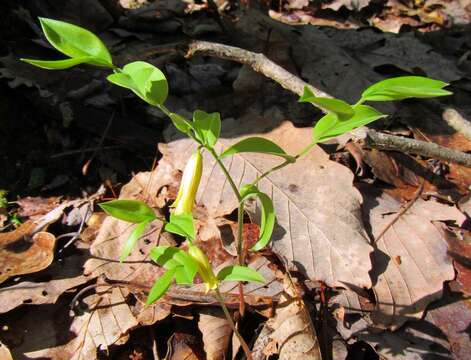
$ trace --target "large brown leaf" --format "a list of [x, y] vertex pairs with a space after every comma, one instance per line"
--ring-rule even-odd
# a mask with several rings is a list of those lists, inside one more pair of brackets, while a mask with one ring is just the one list
[[[292, 165], [270, 175], [261, 181], [259, 187], [273, 198], [277, 216], [277, 225], [273, 237], [272, 247], [275, 252], [289, 260], [291, 266], [296, 266], [309, 278], [323, 281], [331, 286], [343, 286], [348, 283], [361, 287], [371, 287], [371, 281], [368, 272], [371, 267], [369, 256], [372, 249], [364, 232], [360, 214], [361, 196], [352, 185], [353, 175], [348, 169], [330, 160], [322, 149], [316, 147], [310, 153]], [[295, 154], [310, 142], [311, 130], [295, 128], [291, 123], [285, 122], [280, 125], [267, 119], [255, 119], [246, 116], [236, 122], [224, 121], [223, 128], [233, 129], [223, 134], [222, 144], [226, 147], [240, 139], [244, 133], [266, 137], [276, 142], [289, 153]], [[203, 176], [197, 198], [198, 203], [205, 206], [212, 217], [222, 216], [230, 213], [237, 207], [237, 202], [225, 177], [209, 154], [205, 151]], [[280, 163], [281, 159], [263, 154], [244, 153], [224, 160], [237, 185], [252, 182], [263, 171]], [[195, 143], [188, 139], [181, 139], [179, 135], [171, 130], [166, 134], [169, 142], [167, 146], [162, 148], [164, 156], [159, 165], [167, 164], [181, 170], [192, 152], [196, 149]]]
[[124, 344], [127, 340], [129, 331], [138, 326], [138, 322], [125, 300], [126, 292], [119, 288], [115, 288], [102, 293], [92, 295], [83, 300], [87, 308], [77, 315], [72, 313], [68, 314], [68, 303], [63, 303], [58, 307], [44, 307], [43, 311], [31, 313], [23, 312], [17, 320], [12, 322], [13, 327], [12, 332], [18, 332], [19, 336], [26, 331], [26, 336], [19, 345], [10, 348], [15, 358], [40, 359], [48, 358], [55, 359], [92, 360], [97, 358], [97, 349], [106, 351], [110, 345]]
[[232, 335], [232, 329], [222, 310], [219, 308], [205, 308], [200, 311], [198, 326], [203, 336], [203, 341], [207, 359], [210, 360], [224, 360]]
[[[455, 208], [432, 200], [426, 201], [419, 198], [407, 212], [400, 217], [376, 243], [377, 248], [373, 255], [373, 267], [372, 276], [375, 280], [373, 288], [377, 301], [377, 308], [371, 317], [378, 326], [396, 328], [400, 326], [409, 319], [420, 318], [429, 303], [442, 297], [443, 282], [453, 279], [455, 275], [452, 263], [447, 254], [447, 243], [441, 230], [431, 222], [442, 220], [453, 220], [460, 222], [464, 220], [463, 215]], [[370, 188], [364, 188], [365, 204], [365, 209], [371, 225], [372, 234], [376, 238], [380, 233], [392, 220], [400, 210], [401, 204], [385, 193], [381, 193]]]

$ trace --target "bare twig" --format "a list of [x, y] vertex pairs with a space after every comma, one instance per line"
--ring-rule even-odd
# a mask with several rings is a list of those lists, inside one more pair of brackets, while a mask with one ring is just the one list
[[386, 150], [400, 151], [400, 152], [434, 158], [463, 165], [467, 167], [471, 167], [471, 155], [432, 143], [377, 132], [371, 129], [369, 129], [365, 140], [366, 146], [379, 149]]
[[[254, 70], [275, 81], [288, 90], [301, 96], [306, 85], [317, 96], [333, 98], [327, 93], [314, 87], [281, 67], [269, 59], [263, 54], [249, 51], [236, 47], [215, 43], [203, 41], [192, 41], [188, 46], [186, 57], [191, 57], [197, 53], [235, 61], [249, 66]], [[381, 149], [393, 150], [436, 158], [442, 160], [456, 163], [471, 167], [471, 155], [434, 144], [401, 137], [381, 134], [368, 129], [368, 136], [370, 137], [369, 146]]]
[[264, 54], [256, 53], [236, 47], [215, 43], [203, 41], [194, 41], [189, 44], [185, 57], [189, 58], [198, 53], [234, 61], [250, 66], [254, 70], [277, 82], [284, 88], [301, 96], [305, 86], [309, 87], [316, 96], [329, 97], [333, 97], [328, 94], [314, 87], [270, 60]]
[[379, 241], [385, 234], [399, 219], [402, 216], [407, 212], [418, 199], [422, 193], [423, 192], [425, 180], [424, 180], [419, 187], [413, 197], [396, 215], [382, 230], [379, 235], [378, 235], [374, 241], [375, 243]]
[[447, 123], [451, 127], [458, 132], [462, 133], [467, 139], [471, 140], [471, 122], [466, 119], [456, 110], [451, 108], [447, 108], [443, 113], [442, 117]]

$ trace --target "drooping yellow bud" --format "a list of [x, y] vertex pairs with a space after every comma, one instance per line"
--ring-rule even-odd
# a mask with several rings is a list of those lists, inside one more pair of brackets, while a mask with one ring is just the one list
[[197, 150], [190, 158], [184, 170], [179, 190], [175, 202], [170, 206], [175, 208], [174, 214], [178, 215], [183, 214], [191, 214], [201, 177], [202, 173], [202, 154]]
[[213, 272], [212, 267], [205, 253], [201, 249], [194, 245], [190, 245], [189, 248], [188, 253], [197, 264], [198, 266], [198, 272], [204, 282], [206, 286], [206, 294], [209, 290], [213, 290], [217, 288], [219, 281]]

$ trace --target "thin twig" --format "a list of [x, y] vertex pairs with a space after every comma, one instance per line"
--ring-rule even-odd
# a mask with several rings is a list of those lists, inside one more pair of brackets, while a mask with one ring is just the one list
[[418, 199], [422, 193], [424, 188], [424, 185], [425, 181], [422, 181], [413, 198], [401, 209], [391, 221], [391, 222], [387, 224], [376, 238], [374, 241], [375, 243], [379, 241], [385, 234], [399, 219], [402, 216], [407, 212]]
[[391, 135], [377, 132], [371, 129], [370, 129], [365, 140], [366, 146], [379, 149], [386, 150], [400, 151], [400, 152], [434, 158], [445, 161], [459, 164], [467, 167], [471, 167], [471, 156], [469, 154], [428, 142]]
[[466, 119], [456, 110], [451, 108], [448, 108], [443, 112], [442, 117], [447, 123], [451, 127], [458, 132], [463, 134], [468, 140], [471, 140], [471, 122]]
[[218, 300], [227, 319], [234, 333], [238, 338], [242, 348], [248, 360], [252, 360], [252, 357], [251, 352], [247, 344], [242, 336], [239, 332], [226, 305], [225, 304], [224, 300], [218, 288], [216, 288], [215, 293], [216, 293], [216, 297]]
[[[264, 54], [256, 53], [236, 47], [215, 43], [203, 41], [192, 41], [188, 46], [185, 57], [190, 57], [198, 53], [234, 61], [250, 66], [254, 70], [275, 81], [284, 88], [292, 92], [301, 96], [306, 86], [317, 96], [332, 98], [332, 96], [325, 92], [312, 86], [267, 58]], [[471, 155], [434, 144], [429, 144], [425, 142], [417, 142], [414, 139], [395, 137], [401, 140], [401, 146], [396, 145], [392, 150], [411, 153], [440, 159], [446, 161], [458, 163], [466, 166], [471, 167]], [[381, 149], [385, 149], [375, 142], [371, 142], [370, 146]], [[368, 130], [368, 135], [372, 134], [372, 130]]]

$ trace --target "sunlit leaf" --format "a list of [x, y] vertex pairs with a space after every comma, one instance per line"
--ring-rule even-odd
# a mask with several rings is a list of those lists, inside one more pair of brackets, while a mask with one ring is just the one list
[[251, 152], [258, 153], [262, 153], [269, 154], [282, 157], [289, 161], [293, 162], [295, 161], [294, 157], [287, 154], [283, 149], [273, 142], [267, 139], [260, 137], [251, 137], [242, 140], [231, 146], [223, 152], [220, 156], [222, 158], [233, 155], [239, 153]]
[[[46, 37], [53, 47], [62, 53], [72, 58], [79, 58], [83, 60], [87, 57], [87, 61], [81, 61], [74, 64], [75, 65], [84, 62], [99, 66], [113, 67], [111, 55], [101, 40], [93, 33], [83, 28], [66, 22], [44, 18], [39, 18], [41, 26]], [[40, 65], [29, 62], [35, 65]]]
[[189, 238], [190, 240], [194, 240], [195, 236], [194, 224], [193, 223], [193, 218], [191, 214], [171, 214], [169, 222], [165, 224], [165, 230], [172, 233], [185, 237]]
[[75, 58], [71, 58], [62, 60], [49, 61], [45, 60], [23, 59], [25, 58], [19, 59], [22, 61], [41, 68], [51, 70], [61, 70], [70, 68], [79, 64], [86, 63], [90, 63], [93, 58], [91, 57], [79, 57]]
[[136, 200], [113, 200], [108, 202], [100, 203], [99, 206], [109, 215], [124, 221], [135, 223], [141, 223], [147, 221], [151, 221], [157, 218], [154, 212], [145, 202]]
[[275, 226], [276, 218], [273, 203], [271, 198], [263, 192], [259, 191], [257, 187], [253, 185], [247, 185], [241, 188], [241, 196], [244, 201], [251, 197], [256, 197], [260, 201], [262, 213], [261, 213], [260, 236], [255, 245], [251, 249], [251, 251], [257, 251], [267, 246], [271, 239], [272, 234]]
[[364, 105], [357, 105], [353, 107], [355, 112], [353, 116], [347, 120], [341, 120], [334, 114], [328, 114], [322, 117], [316, 124], [313, 129], [313, 141], [324, 141], [348, 132], [354, 129], [368, 124], [374, 121], [387, 116], [387, 115], [381, 113], [372, 107]]
[[249, 267], [241, 266], [233, 265], [235, 266], [228, 266], [219, 271], [217, 275], [218, 280], [223, 281], [246, 281], [264, 283], [266, 282], [262, 275], [255, 270]]
[[151, 221], [152, 220], [148, 220], [137, 224], [135, 227], [127, 240], [123, 249], [120, 256], [120, 262], [124, 261], [129, 255], [132, 251], [136, 245], [139, 239], [144, 231], [146, 227]]
[[311, 103], [316, 106], [322, 108], [323, 110], [337, 114], [341, 119], [347, 119], [353, 115], [354, 111], [351, 105], [342, 100], [333, 98], [318, 97], [314, 95], [312, 91], [305, 85], [303, 95], [300, 97], [299, 102], [307, 102]]
[[362, 94], [362, 101], [383, 101], [400, 100], [410, 98], [426, 98], [450, 95], [452, 92], [442, 89], [449, 84], [442, 81], [418, 76], [404, 76], [384, 80], [376, 83], [367, 88]]
[[198, 135], [197, 137], [201, 142], [201, 143], [210, 148], [214, 147], [219, 137], [221, 129], [221, 125], [220, 114], [216, 112], [214, 113], [207, 113], [200, 110], [196, 110], [193, 115], [194, 128]]
[[124, 66], [122, 70], [108, 76], [107, 79], [111, 82], [117, 85], [131, 90], [142, 99], [148, 103], [155, 106], [164, 103], [168, 95], [168, 84], [164, 74], [156, 67], [146, 62], [140, 61], [135, 61]]
[[174, 268], [166, 271], [154, 284], [149, 293], [146, 303], [148, 305], [152, 304], [163, 296], [170, 286], [172, 282], [175, 272]]

